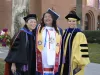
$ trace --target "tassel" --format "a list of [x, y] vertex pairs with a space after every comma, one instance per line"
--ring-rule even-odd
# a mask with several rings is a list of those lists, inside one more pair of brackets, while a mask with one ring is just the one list
[[80, 21], [78, 21], [78, 24], [80, 24]]

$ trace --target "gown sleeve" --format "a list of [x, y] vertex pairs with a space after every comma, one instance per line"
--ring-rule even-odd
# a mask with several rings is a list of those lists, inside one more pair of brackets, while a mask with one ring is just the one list
[[25, 43], [26, 39], [25, 36], [25, 32], [21, 31], [18, 33], [17, 33], [16, 37], [15, 35], [11, 44], [11, 47], [7, 56], [5, 59], [6, 62], [12, 63], [16, 63], [19, 62], [17, 63], [24, 61], [22, 59], [27, 57], [22, 57], [26, 55], [22, 55], [24, 54], [23, 50], [25, 50]]
[[77, 40], [78, 42], [79, 40], [78, 45], [76, 49], [78, 49], [74, 51], [76, 51], [75, 56], [76, 59], [78, 63], [78, 65], [84, 66], [90, 63], [88, 49], [88, 45], [87, 40], [85, 36], [82, 32], [78, 32], [80, 33], [77, 35]]

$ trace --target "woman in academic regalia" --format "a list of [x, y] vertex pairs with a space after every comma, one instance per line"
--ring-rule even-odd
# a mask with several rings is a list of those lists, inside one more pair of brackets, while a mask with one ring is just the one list
[[36, 75], [58, 75], [57, 73], [58, 71], [60, 58], [61, 44], [61, 39], [62, 39], [61, 37], [60, 30], [57, 26], [56, 21], [59, 17], [58, 14], [51, 9], [47, 9], [49, 10], [45, 13], [44, 14], [42, 18], [41, 24], [37, 27], [37, 32], [36, 47], [36, 60], [37, 68], [36, 66], [37, 71]]
[[71, 11], [65, 18], [66, 18], [69, 26], [69, 28], [65, 29], [63, 36], [63, 45], [62, 43], [63, 49], [63, 59], [61, 59], [61, 61], [63, 60], [61, 68], [60, 75], [84, 75], [84, 69], [86, 65], [90, 62], [89, 60], [88, 47], [87, 40], [83, 32], [78, 28], [77, 27], [77, 23], [79, 23], [80, 19], [76, 14], [76, 13], [75, 11]]
[[5, 70], [5, 74], [3, 75], [14, 75], [12, 74], [17, 75], [17, 74], [20, 75], [35, 75], [36, 69], [36, 60], [35, 45], [35, 40], [36, 42], [35, 38], [36, 30], [35, 28], [37, 24], [37, 19], [36, 14], [30, 14], [25, 17], [24, 18], [26, 24], [25, 24], [23, 28], [21, 28], [19, 32], [14, 36], [11, 46], [10, 50], [5, 60], [6, 61]]

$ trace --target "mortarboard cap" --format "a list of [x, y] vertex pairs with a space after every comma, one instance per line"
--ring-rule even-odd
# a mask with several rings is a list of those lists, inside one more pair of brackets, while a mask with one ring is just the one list
[[26, 22], [30, 19], [36, 19], [37, 21], [37, 17], [36, 14], [28, 14], [27, 16], [23, 18], [25, 21]]
[[52, 16], [54, 20], [56, 20], [60, 17], [56, 12], [49, 8], [47, 11], [48, 14], [49, 12]]
[[67, 16], [64, 17], [67, 19], [69, 18], [73, 18], [77, 19], [78, 22], [80, 19], [77, 15], [75, 11], [71, 11]]

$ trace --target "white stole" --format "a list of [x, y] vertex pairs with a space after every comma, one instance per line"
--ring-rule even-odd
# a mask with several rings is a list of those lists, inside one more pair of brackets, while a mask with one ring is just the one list
[[[52, 27], [44, 27], [44, 29], [42, 35], [43, 39], [43, 43], [44, 49], [43, 47], [42, 55], [43, 63], [44, 67], [50, 67], [50, 68], [55, 65], [56, 49], [56, 33], [54, 28]], [[47, 34], [47, 35], [46, 36], [46, 34]], [[50, 42], [50, 43], [49, 44], [49, 42]]]

